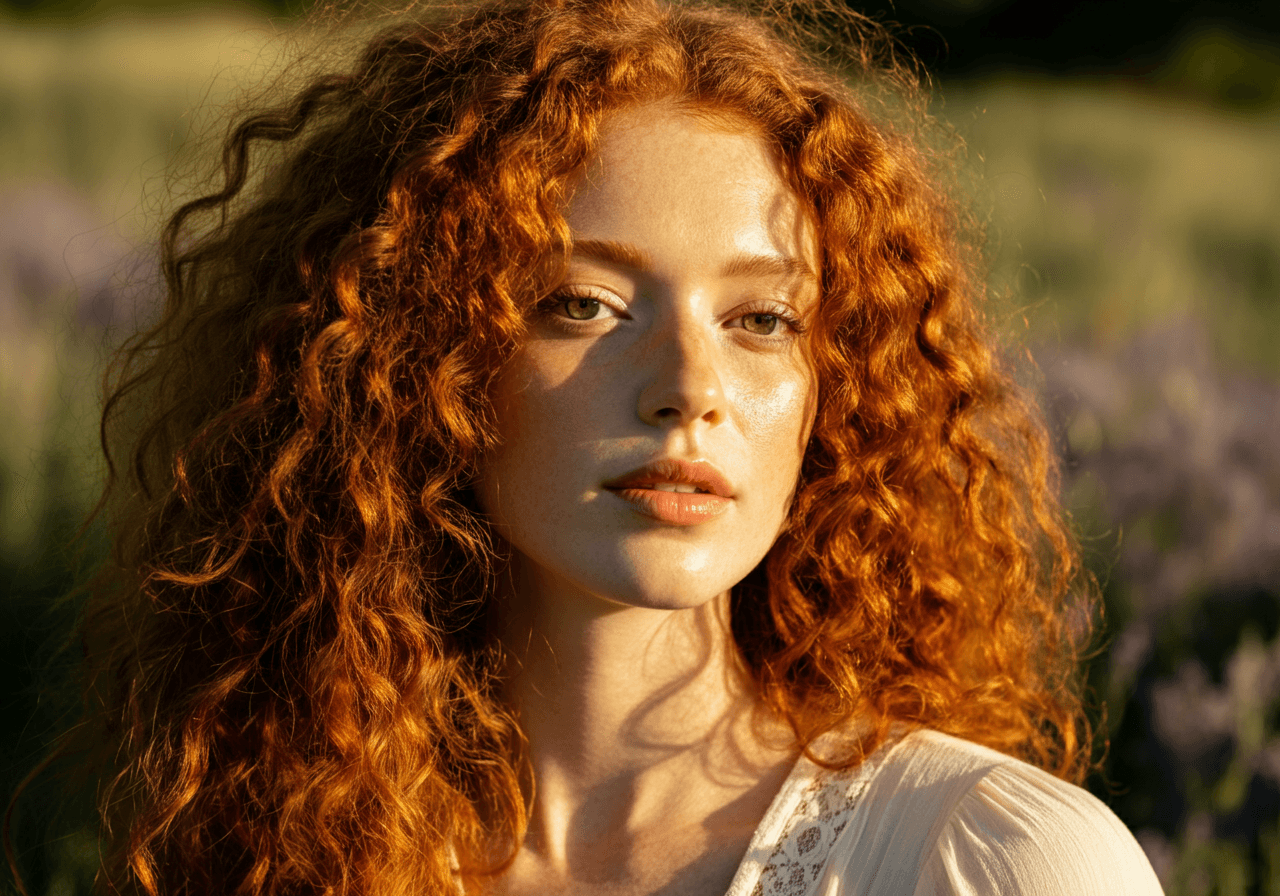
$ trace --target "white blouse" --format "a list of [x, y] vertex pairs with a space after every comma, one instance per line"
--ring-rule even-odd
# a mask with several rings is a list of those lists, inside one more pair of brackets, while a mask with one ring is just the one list
[[917, 731], [882, 749], [855, 769], [833, 773], [804, 758], [796, 764], [756, 831], [726, 896], [1103, 896], [1160, 896], [1162, 889], [1143, 851], [1119, 819], [1093, 795], [1026, 763], [972, 743], [932, 731]]

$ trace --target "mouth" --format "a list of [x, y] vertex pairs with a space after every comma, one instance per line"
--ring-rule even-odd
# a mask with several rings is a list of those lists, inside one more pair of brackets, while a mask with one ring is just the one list
[[605, 488], [629, 504], [642, 515], [669, 525], [692, 526], [715, 518], [727, 511], [733, 502], [733, 490], [723, 475], [710, 463], [673, 460], [659, 460], [604, 483]]
[[705, 461], [685, 461], [673, 459], [665, 459], [652, 462], [604, 483], [604, 488], [614, 491], [634, 489], [645, 489], [669, 493], [693, 495], [698, 494], [710, 495], [725, 499], [733, 499], [733, 490], [724, 475], [713, 465]]

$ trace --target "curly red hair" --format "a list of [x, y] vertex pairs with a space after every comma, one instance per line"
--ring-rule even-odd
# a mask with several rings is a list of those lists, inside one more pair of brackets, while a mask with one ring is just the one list
[[501, 659], [486, 612], [502, 556], [470, 490], [496, 435], [489, 386], [519, 343], [527, 313], [547, 289], [547, 258], [562, 257], [571, 240], [562, 215], [566, 186], [592, 155], [602, 121], [614, 109], [663, 97], [759, 131], [817, 224], [822, 262], [820, 310], [808, 336], [820, 387], [818, 412], [788, 524], [764, 561], [732, 594], [732, 636], [765, 704], [791, 723], [801, 748], [827, 730], [861, 731], [838, 761], [855, 764], [895, 726], [927, 726], [1000, 749], [1077, 780], [1088, 764], [1090, 740], [1077, 687], [1080, 607], [1073, 548], [1056, 503], [1051, 454], [1039, 418], [997, 362], [980, 318], [979, 250], [945, 184], [953, 163], [922, 140], [923, 102], [878, 29], [832, 2], [811, 18], [851, 50], [853, 87], [799, 48], [796, 20], [645, 0], [505, 0], [458, 15], [397, 24], [374, 37], [349, 72], [318, 77], [282, 106], [240, 122], [224, 144], [222, 189], [182, 206], [164, 230], [165, 318], [124, 352], [103, 419], [106, 444], [130, 443], [110, 487], [118, 542], [82, 621], [91, 715], [112, 767], [102, 803], [108, 853], [101, 881], [108, 892], [287, 894], [443, 893], [501, 867], [525, 830], [523, 735], [499, 694]]

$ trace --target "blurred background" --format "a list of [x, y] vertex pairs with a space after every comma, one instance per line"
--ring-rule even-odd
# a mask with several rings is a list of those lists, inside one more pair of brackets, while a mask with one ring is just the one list
[[[1030, 377], [1050, 418], [1065, 467], [1064, 495], [1105, 598], [1104, 646], [1091, 665], [1090, 678], [1110, 744], [1105, 770], [1089, 783], [1135, 832], [1170, 894], [1280, 894], [1280, 349], [1280, 3], [1137, 0], [1053, 4], [1038, 0], [899, 0], [860, 8], [906, 26], [903, 38], [935, 75], [936, 109], [967, 141], [977, 209], [987, 223], [996, 328], [1036, 359]], [[95, 529], [72, 541], [100, 486], [96, 422], [100, 372], [113, 344], [150, 313], [145, 299], [160, 211], [172, 202], [166, 180], [191, 133], [205, 133], [247, 85], [259, 85], [302, 8], [279, 0], [253, 5], [197, 6], [169, 0], [0, 0], [0, 794], [8, 794], [60, 725], [57, 648], [75, 609], [64, 597], [104, 548]], [[14, 822], [32, 896], [87, 893], [98, 854], [74, 800], [59, 809], [57, 780], [36, 784]]]

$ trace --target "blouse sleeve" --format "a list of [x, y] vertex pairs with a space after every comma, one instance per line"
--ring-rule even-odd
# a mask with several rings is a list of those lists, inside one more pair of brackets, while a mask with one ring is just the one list
[[1004, 896], [1100, 896], [1119, 893], [1128, 896], [1161, 896], [1162, 889], [1142, 849], [1121, 821], [1097, 798], [1038, 769], [1019, 763], [993, 767], [959, 800], [924, 861], [914, 896], [973, 896], [998, 893]]

